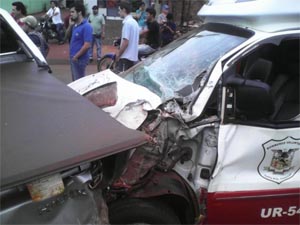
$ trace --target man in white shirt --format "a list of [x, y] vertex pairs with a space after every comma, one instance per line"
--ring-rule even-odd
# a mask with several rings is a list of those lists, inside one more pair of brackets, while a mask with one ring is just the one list
[[122, 72], [128, 69], [133, 66], [136, 61], [138, 61], [138, 55], [139, 33], [139, 26], [137, 22], [132, 16], [130, 13], [131, 12], [131, 8], [129, 3], [125, 2], [121, 2], [119, 6], [119, 13], [121, 18], [124, 18], [123, 23], [122, 32], [121, 43], [119, 51], [116, 53], [117, 69], [118, 71]]
[[49, 2], [51, 7], [47, 12], [45, 16], [47, 17], [45, 18], [51, 18], [53, 23], [56, 27], [56, 32], [57, 30], [59, 44], [64, 44], [64, 37], [63, 22], [62, 22], [60, 9], [57, 5], [57, 1], [53, 0]]

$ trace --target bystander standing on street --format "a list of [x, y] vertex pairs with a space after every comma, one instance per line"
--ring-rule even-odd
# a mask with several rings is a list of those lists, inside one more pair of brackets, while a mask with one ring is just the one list
[[146, 27], [146, 18], [145, 3], [143, 2], [141, 2], [139, 7], [140, 8], [136, 10], [136, 18], [138, 22], [138, 24], [141, 30], [145, 29]]
[[71, 15], [70, 17], [70, 12], [66, 17], [65, 15], [64, 22], [64, 26], [66, 30], [69, 26], [69, 22]]
[[156, 13], [155, 9], [151, 8], [147, 8], [146, 10], [147, 16], [147, 27], [146, 29], [141, 31], [140, 35], [146, 35], [146, 40], [145, 44], [140, 44], [138, 47], [138, 52], [139, 56], [149, 55], [150, 54], [157, 50], [158, 47], [159, 49], [160, 43], [160, 28], [158, 23], [155, 19]]
[[89, 21], [93, 29], [93, 37], [90, 50], [89, 51], [89, 59], [91, 63], [93, 60], [93, 54], [94, 44], [96, 44], [97, 54], [97, 61], [100, 61], [101, 57], [102, 39], [106, 38], [105, 37], [105, 20], [102, 14], [100, 13], [97, 5], [94, 5], [92, 8], [93, 12], [89, 17]]
[[136, 61], [138, 61], [138, 55], [139, 33], [139, 26], [136, 20], [132, 17], [131, 12], [131, 6], [129, 3], [125, 2], [121, 2], [119, 6], [119, 13], [121, 18], [124, 18], [123, 23], [122, 30], [121, 43], [119, 51], [116, 53], [117, 69], [117, 70], [121, 72], [126, 70], [133, 66]]
[[[64, 26], [65, 30], [67, 30], [69, 26], [69, 22], [71, 17], [69, 10], [68, 9], [68, 13], [64, 18]], [[66, 31], [64, 38], [64, 42], [66, 42], [70, 43], [71, 39], [71, 35], [67, 36], [67, 32]]]
[[25, 6], [22, 2], [16, 1], [18, 2], [13, 2], [12, 5], [12, 10], [11, 15], [15, 20], [21, 27], [25, 24], [19, 20], [27, 15], [27, 11]]
[[40, 33], [35, 30], [38, 24], [37, 20], [34, 16], [30, 15], [27, 16], [22, 18], [21, 17], [20, 21], [25, 24], [22, 27], [25, 32], [30, 38], [33, 42], [39, 49], [45, 58], [46, 58], [47, 55], [49, 51], [49, 47], [47, 43], [41, 33]]
[[93, 30], [91, 26], [85, 18], [85, 8], [83, 4], [77, 3], [70, 9], [70, 17], [69, 26], [67, 30], [68, 36], [71, 32], [70, 51], [70, 61], [72, 77], [73, 81], [85, 76], [85, 70], [88, 63], [89, 57], [89, 53], [88, 51], [91, 46], [92, 38], [92, 34]]
[[162, 6], [162, 11], [158, 16], [157, 21], [159, 25], [161, 25], [167, 21], [167, 18], [166, 17], [169, 11], [169, 6], [165, 4], [165, 5]]
[[167, 22], [165, 23], [161, 26], [161, 35], [162, 41], [161, 45], [164, 46], [168, 44], [174, 40], [174, 36], [176, 31], [176, 25], [173, 20], [173, 15], [172, 13], [168, 13], [166, 19], [167, 17]]
[[59, 44], [64, 44], [64, 35], [63, 22], [61, 16], [60, 8], [56, 5], [58, 4], [57, 1], [53, 0], [51, 1], [50, 2], [51, 8], [49, 9], [45, 15], [46, 18], [48, 18], [52, 19], [53, 24], [55, 24], [57, 33], [58, 34], [58, 38]]

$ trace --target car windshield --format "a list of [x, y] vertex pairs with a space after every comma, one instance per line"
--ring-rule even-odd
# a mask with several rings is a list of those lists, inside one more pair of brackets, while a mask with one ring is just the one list
[[146, 59], [141, 63], [124, 73], [124, 78], [137, 84], [144, 86], [159, 96], [160, 96], [163, 101], [178, 96], [177, 92], [187, 86], [192, 85], [197, 77], [205, 71], [208, 73], [219, 59], [227, 52], [240, 44], [247, 39], [244, 37], [231, 35], [219, 32], [199, 29], [190, 34], [177, 40], [161, 50]]

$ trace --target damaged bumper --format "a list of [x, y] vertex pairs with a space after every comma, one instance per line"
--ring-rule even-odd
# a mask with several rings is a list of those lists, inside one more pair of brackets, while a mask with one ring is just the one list
[[102, 192], [101, 188], [91, 189], [89, 184], [91, 175], [86, 172], [85, 173], [66, 178], [64, 183], [64, 185], [60, 174], [53, 175], [36, 181], [21, 188], [10, 189], [5, 192], [1, 193], [1, 210], [0, 219], [2, 224], [94, 224], [108, 224], [108, 210], [105, 202], [102, 196]]

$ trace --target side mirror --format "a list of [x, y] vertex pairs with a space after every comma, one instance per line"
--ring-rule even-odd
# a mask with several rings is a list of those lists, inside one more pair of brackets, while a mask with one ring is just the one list
[[234, 104], [235, 112], [236, 116], [243, 116], [248, 119], [252, 119], [267, 118], [273, 113], [275, 108], [270, 86], [266, 83], [262, 82], [258, 80], [251, 80], [235, 77], [230, 79], [226, 81], [226, 86], [231, 86], [234, 91]]

